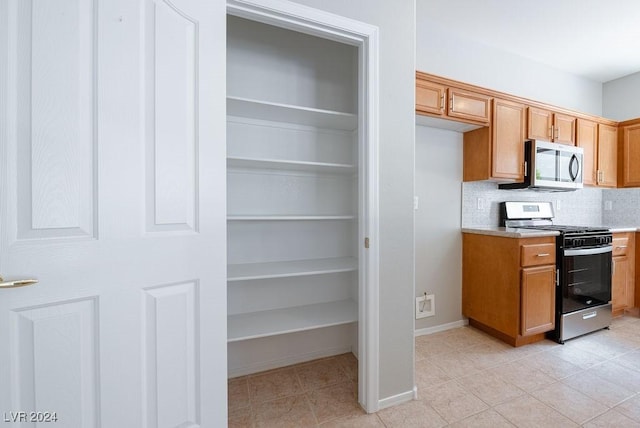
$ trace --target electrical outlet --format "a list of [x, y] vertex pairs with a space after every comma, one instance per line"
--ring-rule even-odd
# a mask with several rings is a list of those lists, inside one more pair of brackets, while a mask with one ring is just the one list
[[483, 198], [477, 198], [477, 208], [479, 211], [483, 211], [485, 208], [485, 199]]
[[422, 296], [416, 297], [416, 303], [415, 318], [418, 319], [433, 316], [435, 315], [435, 294], [426, 294], [426, 293]]
[[418, 196], [414, 196], [414, 210], [418, 210], [419, 208], [419, 200]]
[[613, 210], [612, 209], [612, 201], [608, 200], [606, 201], [604, 201], [604, 210], [609, 211]]
[[561, 210], [561, 200], [556, 200], [556, 210], [559, 211]]

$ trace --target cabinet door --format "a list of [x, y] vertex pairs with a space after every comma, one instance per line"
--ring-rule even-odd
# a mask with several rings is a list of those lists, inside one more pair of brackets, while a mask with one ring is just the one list
[[598, 185], [604, 187], [617, 187], [617, 128], [609, 125], [599, 124], [598, 129], [598, 151], [597, 162], [598, 166], [597, 179]]
[[546, 266], [527, 268], [522, 269], [521, 292], [521, 319], [520, 334], [523, 336], [538, 334], [552, 330], [555, 326], [555, 265], [548, 265]]
[[576, 118], [571, 116], [556, 113], [554, 116], [554, 126], [553, 141], [557, 143], [565, 144], [570, 145], [575, 145]]
[[492, 137], [492, 172], [491, 174], [493, 178], [505, 178], [514, 179], [521, 182], [524, 178], [524, 143], [526, 131], [525, 124], [526, 119], [525, 112], [526, 105], [499, 99], [494, 99], [493, 106]]
[[615, 315], [620, 315], [628, 305], [629, 260], [627, 256], [620, 256], [618, 257], [613, 257], [612, 294], [612, 310]]
[[473, 92], [460, 90], [455, 88], [448, 88], [448, 107], [447, 116], [485, 123], [489, 123], [490, 117], [490, 105], [491, 97], [479, 94]]
[[632, 306], [636, 308], [640, 308], [640, 251], [637, 251], [635, 247], [637, 242], [640, 242], [640, 231], [632, 235], [634, 240], [634, 250], [632, 258], [632, 266], [634, 267], [633, 278], [632, 277], [633, 282], [632, 287], [634, 291], [632, 298]]
[[421, 80], [416, 80], [416, 113], [427, 113], [437, 115], [443, 115], [445, 111], [445, 103], [446, 87], [439, 84]]
[[627, 126], [622, 129], [622, 150], [621, 154], [622, 166], [621, 164], [622, 172], [621, 176], [622, 180], [621, 186], [625, 187], [640, 187], [640, 168], [637, 166], [640, 165], [640, 124]]
[[596, 177], [597, 171], [597, 152], [598, 130], [598, 124], [592, 121], [583, 119], [577, 119], [577, 139], [576, 137], [577, 146], [583, 148], [584, 153], [583, 158], [583, 181], [584, 185], [594, 186], [598, 183]]
[[533, 107], [528, 107], [528, 127], [527, 138], [532, 139], [537, 139], [547, 141], [552, 141], [553, 115], [551, 111], [546, 110]]

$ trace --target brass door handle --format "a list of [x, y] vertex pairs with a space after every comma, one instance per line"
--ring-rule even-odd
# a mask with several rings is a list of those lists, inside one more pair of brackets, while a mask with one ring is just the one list
[[0, 288], [14, 288], [26, 286], [38, 283], [38, 280], [34, 279], [22, 279], [6, 281], [0, 276]]

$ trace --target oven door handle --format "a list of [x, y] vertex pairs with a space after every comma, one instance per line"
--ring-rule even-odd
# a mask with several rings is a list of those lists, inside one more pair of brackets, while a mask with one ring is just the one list
[[606, 246], [604, 247], [591, 248], [577, 249], [572, 249], [564, 250], [564, 256], [575, 256], [592, 255], [603, 254], [612, 252], [612, 246]]

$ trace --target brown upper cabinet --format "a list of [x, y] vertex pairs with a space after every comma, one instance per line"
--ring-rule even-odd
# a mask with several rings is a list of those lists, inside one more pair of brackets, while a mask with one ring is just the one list
[[474, 130], [464, 132], [463, 181], [495, 180], [501, 182], [521, 182], [524, 178], [524, 140], [537, 139], [582, 147], [584, 151], [583, 172], [583, 181], [586, 186], [611, 187], [640, 187], [640, 168], [635, 167], [640, 163], [640, 118], [619, 123], [604, 118], [552, 106], [535, 101], [417, 71], [416, 76], [416, 114], [445, 119], [474, 126], [465, 128]]
[[524, 144], [526, 129], [526, 105], [496, 98], [492, 102], [492, 119], [489, 127], [466, 132], [463, 138], [463, 181], [469, 181], [483, 180], [520, 181], [524, 180]]
[[598, 144], [598, 126], [597, 122], [585, 119], [578, 119], [576, 129], [577, 134], [576, 138], [577, 146], [583, 148], [583, 184], [586, 186], [597, 186], [597, 176], [598, 166], [597, 162]]
[[570, 145], [575, 145], [576, 126], [576, 117], [571, 116], [535, 107], [528, 107], [528, 121], [527, 138], [532, 139], [536, 139]]
[[620, 125], [619, 132], [619, 141], [620, 149], [618, 154], [619, 158], [619, 185], [622, 187], [640, 187], [640, 168], [637, 166], [640, 165], [640, 120], [634, 120], [632, 121], [624, 122]]
[[455, 88], [448, 88], [448, 101], [447, 114], [448, 116], [473, 122], [480, 122], [488, 125], [490, 119], [490, 107], [491, 97], [476, 93]]
[[598, 157], [597, 184], [601, 187], [617, 187], [617, 127], [603, 124], [598, 124]]
[[416, 111], [418, 114], [425, 113], [433, 115], [441, 116], [445, 114], [446, 100], [446, 86], [424, 80], [416, 79]]
[[616, 187], [617, 163], [617, 145], [616, 140], [617, 128], [606, 124], [599, 124], [595, 121], [578, 118], [576, 128], [576, 145], [583, 148], [584, 152], [583, 163], [583, 181], [585, 186]]
[[450, 118], [456, 120], [469, 123], [487, 125], [490, 120], [490, 105], [491, 97], [470, 91], [448, 86], [422, 79], [417, 75], [416, 82], [416, 112], [419, 114]]

